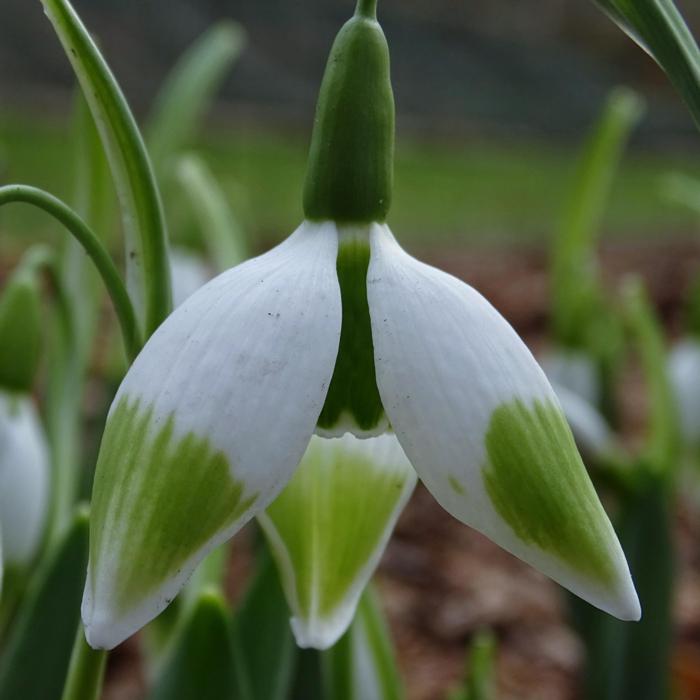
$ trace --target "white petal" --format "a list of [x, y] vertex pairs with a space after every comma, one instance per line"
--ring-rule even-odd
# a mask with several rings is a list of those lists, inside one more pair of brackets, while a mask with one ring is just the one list
[[0, 522], [2, 526], [3, 548], [6, 565], [23, 567], [30, 563], [40, 543], [46, 521], [50, 472], [48, 449], [45, 436], [31, 398], [27, 396], [6, 394], [0, 391]]
[[212, 277], [210, 270], [201, 257], [182, 248], [173, 247], [170, 251], [169, 255], [172, 285], [173, 303], [174, 307], [178, 307], [195, 292], [207, 283]]
[[265, 513], [258, 516], [280, 571], [286, 596], [293, 613], [292, 628], [299, 646], [327, 649], [341, 637], [351, 623], [361, 594], [378, 564], [398, 518], [416, 485], [416, 475], [394, 435], [387, 435], [362, 440], [347, 434], [339, 439], [313, 438], [297, 472], [287, 487]]
[[457, 279], [411, 258], [399, 247], [387, 227], [375, 226], [371, 235], [372, 253], [368, 278], [368, 293], [379, 390], [387, 413], [406, 454], [429, 489], [447, 511], [595, 605], [627, 620], [639, 617], [639, 606], [622, 550], [585, 471], [556, 398], [542, 371], [512, 328], [476, 291]]
[[680, 424], [681, 434], [686, 442], [691, 445], [697, 445], [700, 441], [700, 342], [692, 339], [685, 339], [677, 344], [669, 354], [668, 363], [669, 377], [675, 396]]
[[252, 515], [265, 508], [284, 486], [304, 453], [325, 400], [337, 353], [341, 322], [341, 300], [336, 272], [337, 234], [334, 225], [304, 224], [280, 246], [217, 277], [180, 306], [155, 333], [129, 371], [112, 405], [101, 449], [93, 495], [90, 562], [82, 613], [88, 640], [95, 647], [112, 648], [162, 611], [177, 594], [203, 556], [235, 533]]

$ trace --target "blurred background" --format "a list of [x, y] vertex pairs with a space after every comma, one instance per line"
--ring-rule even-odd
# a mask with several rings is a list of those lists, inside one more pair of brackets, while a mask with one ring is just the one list
[[[592, 4], [583, 0], [493, 0], [483, 3], [448, 0], [381, 0], [380, 15], [392, 52], [398, 128], [395, 200], [389, 224], [409, 250], [470, 282], [489, 298], [537, 352], [547, 348], [550, 319], [549, 250], [573, 182], [578, 155], [612, 87], [632, 86], [646, 101], [646, 111], [625, 155], [602, 221], [600, 255], [604, 283], [610, 291], [630, 271], [641, 274], [670, 339], [680, 334], [684, 294], [700, 267], [698, 213], [667, 196], [663, 183], [671, 172], [700, 178], [700, 138], [686, 109], [658, 67]], [[260, 252], [289, 234], [301, 220], [301, 190], [317, 92], [332, 39], [351, 11], [352, 0], [226, 0], [75, 0], [74, 4], [96, 37], [138, 117], [145, 119], [166, 74], [186, 48], [212, 24], [226, 17], [242, 24], [248, 41], [191, 146], [202, 155], [220, 182], [254, 252]], [[578, 697], [584, 646], [568, 622], [563, 594], [554, 584], [448, 517], [420, 487], [400, 523], [380, 570], [380, 586], [411, 700], [437, 700], [461, 677], [466, 647], [478, 629], [494, 629], [499, 643], [497, 667], [499, 697], [561, 700]], [[74, 99], [73, 73], [38, 2], [3, 0], [0, 27], [0, 182], [29, 182], [67, 198], [71, 194], [74, 166], [71, 118]], [[679, 556], [679, 581], [674, 599], [673, 682], [685, 698], [700, 698], [700, 519], [696, 502], [688, 495], [680, 500], [674, 526]], [[57, 238], [56, 228], [40, 215], [14, 208], [0, 214], [0, 282], [30, 242]], [[107, 698], [137, 698], [141, 682], [136, 658], [127, 645], [111, 662]], [[626, 437], [632, 444], [645, 419], [644, 394], [633, 375], [621, 396]], [[245, 535], [235, 549], [230, 588], [235, 598], [247, 565]], [[678, 3], [696, 34], [700, 31], [700, 4], [689, 0]], [[96, 422], [109, 397], [87, 398]]]

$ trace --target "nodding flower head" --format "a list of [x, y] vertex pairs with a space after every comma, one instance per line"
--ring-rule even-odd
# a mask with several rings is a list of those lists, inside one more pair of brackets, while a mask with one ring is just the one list
[[[203, 557], [259, 514], [269, 537], [276, 541], [284, 578], [301, 643], [327, 647], [347, 625], [361, 590], [412, 487], [408, 463], [447, 511], [598, 607], [624, 619], [637, 619], [641, 611], [622, 550], [588, 477], [555, 394], [527, 348], [506, 321], [479, 293], [458, 279], [414, 259], [400, 247], [385, 221], [391, 199], [394, 140], [394, 111], [387, 44], [370, 2], [360, 0], [355, 16], [343, 27], [332, 49], [319, 100], [304, 195], [305, 220], [291, 236], [269, 252], [225, 272], [188, 298], [152, 336], [124, 379], [111, 408], [99, 456], [93, 496], [89, 570], [82, 610], [87, 636], [92, 646], [112, 648], [164, 610]], [[309, 487], [343, 489], [306, 501], [328, 506], [315, 521], [315, 532], [336, 526], [332, 547], [298, 540], [305, 530], [284, 530]], [[308, 447], [312, 467], [304, 463], [282, 500], [263, 513], [293, 477]], [[387, 453], [358, 446], [362, 438], [393, 442]], [[336, 579], [317, 575], [323, 564], [335, 567]]]

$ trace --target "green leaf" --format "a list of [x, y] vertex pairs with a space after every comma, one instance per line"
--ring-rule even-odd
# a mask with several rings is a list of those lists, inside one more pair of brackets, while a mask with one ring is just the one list
[[649, 477], [641, 480], [637, 488], [624, 499], [617, 523], [617, 530], [633, 575], [643, 610], [642, 620], [637, 623], [622, 623], [578, 600], [571, 599], [573, 610], [586, 647], [587, 657], [585, 680], [585, 699], [590, 700], [664, 700], [670, 697], [669, 671], [672, 636], [672, 602], [674, 571], [674, 559], [672, 539], [672, 519], [667, 483], [660, 477]]
[[666, 358], [666, 344], [664, 331], [652, 307], [647, 294], [640, 280], [636, 278], [627, 279], [623, 288], [627, 325], [638, 350], [648, 394], [649, 418], [647, 432], [647, 441], [642, 462], [645, 468], [659, 474], [670, 476], [674, 473], [679, 461], [681, 449], [681, 438], [675, 398], [668, 374]]
[[61, 696], [71, 655], [71, 650], [80, 618], [80, 607], [88, 555], [88, 509], [81, 509], [75, 516], [71, 526], [62, 540], [48, 555], [41, 566], [35, 573], [0, 660], [0, 700], [16, 700], [20, 698], [35, 698], [43, 700], [58, 700]]
[[469, 648], [468, 663], [463, 686], [450, 694], [449, 700], [494, 700], [496, 696], [494, 673], [494, 668], [496, 648], [496, 641], [492, 633], [488, 631], [480, 631], [474, 638]]
[[156, 99], [146, 130], [148, 147], [157, 172], [162, 176], [163, 167], [167, 160], [174, 156], [186, 145], [202, 115], [208, 107], [226, 74], [245, 46], [245, 33], [239, 24], [227, 20], [218, 23], [201, 36], [183, 55], [168, 76]]
[[325, 696], [332, 700], [399, 700], [405, 696], [398, 672], [390, 639], [378, 598], [370, 586], [364, 593], [359, 605], [355, 619], [351, 627], [335, 646], [322, 654]]
[[103, 57], [68, 0], [42, 0], [45, 11], [51, 21], [78, 78], [100, 134], [110, 165], [120, 203], [126, 243], [127, 278], [144, 326], [147, 338], [155, 330], [170, 312], [171, 305], [166, 226], [159, 193], [146, 149], [134, 118], [119, 86]]
[[214, 175], [204, 161], [196, 155], [188, 154], [178, 160], [175, 169], [176, 177], [182, 193], [195, 217], [198, 228], [206, 243], [211, 260], [215, 262], [218, 268], [222, 271], [238, 264], [248, 257], [248, 247], [244, 233], [230, 205], [226, 196]]
[[700, 127], [700, 51], [697, 44], [683, 18], [672, 0], [593, 0], [599, 7], [645, 50], [652, 56], [666, 73], [687, 104], [698, 126]]
[[234, 697], [234, 677], [231, 664], [232, 648], [228, 610], [224, 599], [215, 588], [201, 593], [189, 618], [184, 625], [168, 660], [165, 664], [150, 696], [150, 700], [224, 700]]
[[239, 684], [248, 692], [240, 695], [250, 700], [286, 700], [289, 696], [298, 653], [289, 626], [289, 610], [280, 585], [276, 569], [266, 548], [261, 545], [258, 556], [257, 573], [242, 603], [238, 609], [233, 622], [233, 630], [235, 645], [235, 664], [239, 677]]

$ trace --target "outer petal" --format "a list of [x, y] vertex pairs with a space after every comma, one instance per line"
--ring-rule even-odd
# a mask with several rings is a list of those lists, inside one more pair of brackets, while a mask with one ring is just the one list
[[690, 445], [697, 445], [700, 441], [700, 342], [692, 339], [685, 339], [676, 345], [669, 354], [668, 363], [669, 378], [673, 388], [678, 410], [681, 433], [685, 441]]
[[265, 508], [287, 482], [303, 454], [321, 411], [337, 354], [341, 321], [341, 302], [336, 272], [337, 234], [334, 226], [305, 224], [280, 246], [217, 277], [182, 304], [154, 334], [128, 373], [111, 408], [97, 466], [93, 496], [89, 569], [82, 614], [90, 644], [111, 649], [162, 611], [179, 591], [197, 564], [210, 550], [234, 534], [252, 515]]
[[459, 280], [410, 258], [398, 245], [386, 227], [375, 226], [371, 235], [372, 255], [368, 278], [368, 293], [379, 390], [387, 413], [405, 452], [432, 493], [449, 512], [593, 604], [624, 619], [637, 619], [641, 613], [623, 552], [586, 473], [554, 392], [529, 351], [504, 319], [478, 293]]
[[291, 482], [265, 513], [258, 516], [280, 571], [286, 596], [293, 613], [292, 628], [299, 646], [325, 649], [333, 645], [350, 625], [361, 594], [379, 562], [398, 517], [411, 494], [416, 482], [416, 475], [395, 437], [388, 435], [362, 440], [347, 434], [339, 439], [313, 438], [298, 470]]
[[49, 455], [45, 437], [33, 403], [29, 396], [0, 393], [0, 523], [2, 527], [2, 546], [6, 566], [25, 566], [29, 564], [36, 552], [44, 530], [48, 505], [49, 471]]

